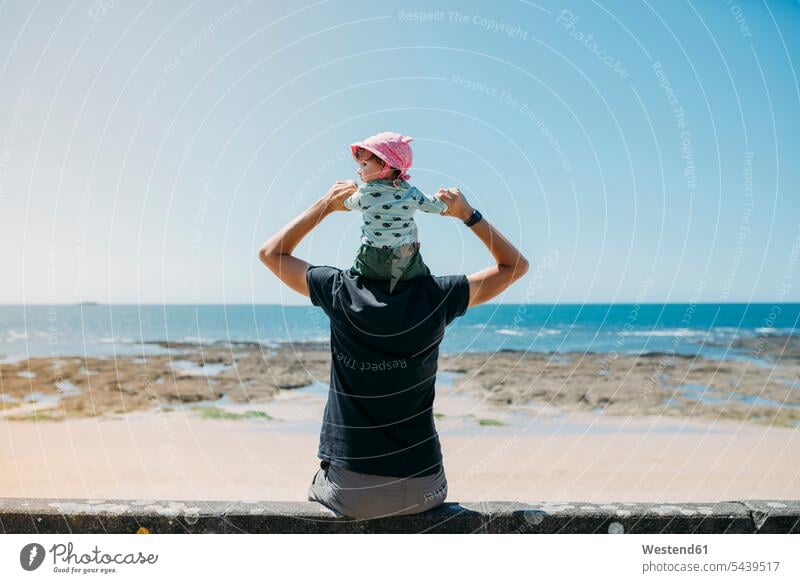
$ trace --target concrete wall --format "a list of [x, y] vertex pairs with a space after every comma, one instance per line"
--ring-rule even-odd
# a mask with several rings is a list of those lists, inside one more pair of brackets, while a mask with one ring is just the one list
[[553, 503], [485, 502], [471, 503], [449, 503], [426, 513], [366, 520], [356, 520], [340, 516], [316, 502], [158, 501], [152, 500], [64, 500], [0, 498], [0, 532], [9, 533], [387, 533], [658, 533], [800, 533], [800, 501], [774, 501], [754, 500], [683, 504], [625, 503], [594, 504], [575, 502]]

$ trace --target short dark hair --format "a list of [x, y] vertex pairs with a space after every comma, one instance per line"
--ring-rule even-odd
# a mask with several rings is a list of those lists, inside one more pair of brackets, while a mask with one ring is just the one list
[[[368, 159], [372, 158], [376, 158], [380, 162], [387, 166], [388, 166], [387, 162], [380, 158], [371, 151], [361, 147], [357, 147], [354, 153], [354, 157], [357, 161], [363, 154], [368, 154]], [[388, 179], [394, 179], [398, 177], [401, 173], [399, 169], [389, 166], [391, 171], [386, 177]]]

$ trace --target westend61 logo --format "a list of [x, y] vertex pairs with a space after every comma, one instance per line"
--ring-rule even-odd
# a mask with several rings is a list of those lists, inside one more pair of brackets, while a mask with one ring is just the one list
[[118, 570], [113, 565], [154, 564], [158, 559], [158, 554], [127, 553], [108, 554], [103, 552], [96, 546], [89, 553], [77, 554], [73, 552], [73, 543], [70, 542], [66, 544], [54, 544], [47, 552], [42, 545], [35, 543], [30, 543], [24, 546], [20, 553], [20, 563], [22, 568], [27, 571], [34, 571], [42, 565], [48, 553], [52, 558], [53, 572], [58, 573], [87, 574], [92, 573], [110, 574]]

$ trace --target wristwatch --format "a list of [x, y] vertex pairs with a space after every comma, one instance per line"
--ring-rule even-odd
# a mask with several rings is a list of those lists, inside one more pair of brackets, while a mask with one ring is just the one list
[[466, 226], [471, 227], [482, 219], [482, 214], [476, 209], [475, 209], [469, 219], [463, 222]]

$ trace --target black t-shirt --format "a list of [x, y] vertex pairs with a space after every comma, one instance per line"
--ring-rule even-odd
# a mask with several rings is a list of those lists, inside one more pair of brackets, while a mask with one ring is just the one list
[[367, 279], [351, 271], [328, 266], [309, 266], [306, 275], [311, 303], [322, 308], [329, 317], [332, 359], [329, 391], [322, 424], [318, 457], [331, 463], [361, 473], [405, 478], [432, 474], [438, 472], [442, 459], [440, 445], [433, 418], [434, 387], [438, 365], [439, 348], [446, 326], [466, 311], [469, 300], [469, 284], [465, 275], [425, 276], [397, 282]]

